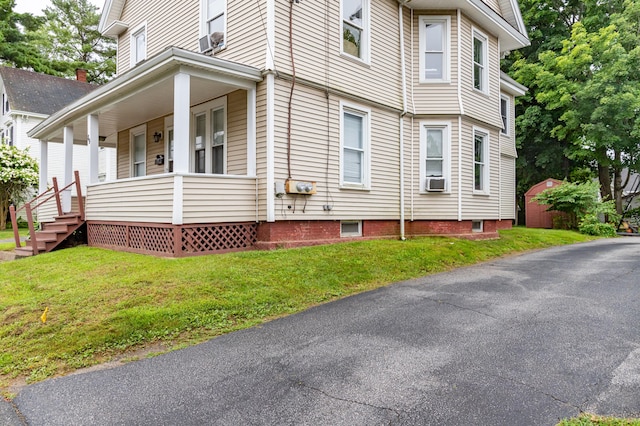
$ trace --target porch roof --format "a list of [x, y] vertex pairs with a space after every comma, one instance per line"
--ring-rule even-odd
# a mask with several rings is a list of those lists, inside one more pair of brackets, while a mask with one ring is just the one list
[[63, 142], [63, 127], [72, 126], [74, 130], [74, 144], [87, 145], [87, 115], [97, 115], [99, 119], [100, 146], [115, 147], [117, 143], [117, 131], [130, 128], [156, 118], [172, 114], [174, 105], [174, 76], [180, 72], [191, 75], [190, 94], [191, 104], [195, 105], [236, 90], [255, 88], [256, 83], [263, 80], [260, 69], [173, 47], [170, 47], [108, 83], [53, 114], [27, 133], [30, 137], [51, 142]]

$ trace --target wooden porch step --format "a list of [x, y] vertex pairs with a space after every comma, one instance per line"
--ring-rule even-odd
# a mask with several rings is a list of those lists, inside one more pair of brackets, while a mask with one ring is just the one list
[[15, 247], [14, 252], [17, 257], [26, 257], [33, 256], [33, 251], [32, 247], [19, 247], [21, 248], [16, 248]]

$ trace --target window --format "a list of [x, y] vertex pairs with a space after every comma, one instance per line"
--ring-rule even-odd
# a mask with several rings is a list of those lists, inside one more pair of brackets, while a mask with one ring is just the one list
[[421, 16], [419, 19], [420, 23], [419, 32], [419, 43], [420, 55], [419, 59], [420, 73], [420, 82], [440, 82], [449, 81], [450, 77], [449, 69], [450, 31], [450, 17], [446, 16]]
[[488, 182], [489, 184], [488, 154], [489, 136], [487, 132], [474, 129], [474, 191], [488, 193], [489, 189]]
[[483, 221], [481, 220], [473, 220], [472, 223], [472, 232], [483, 232]]
[[10, 111], [9, 106], [9, 102], [8, 97], [4, 92], [2, 95], [2, 114], [4, 115], [6, 114]]
[[426, 121], [421, 123], [420, 132], [420, 156], [421, 160], [420, 167], [420, 186], [421, 190], [430, 190], [430, 188], [442, 191], [448, 191], [450, 178], [450, 123], [446, 122], [438, 122]]
[[502, 122], [503, 126], [500, 132], [505, 135], [509, 135], [509, 129], [510, 125], [509, 120], [510, 115], [509, 100], [505, 95], [501, 96], [500, 105], [501, 114]]
[[369, 110], [349, 106], [341, 103], [341, 185], [344, 187], [349, 187], [357, 189], [365, 189], [369, 187], [369, 141], [370, 125], [369, 120], [370, 114]]
[[218, 50], [224, 47], [226, 43], [226, 0], [202, 0], [201, 31], [201, 36], [210, 36], [213, 49]]
[[174, 150], [175, 145], [174, 142], [174, 131], [173, 126], [167, 130], [168, 139], [167, 137], [167, 159], [168, 157], [167, 166], [167, 170], [169, 173], [173, 173]]
[[474, 89], [478, 90], [485, 93], [488, 93], [488, 81], [487, 74], [488, 76], [487, 61], [487, 37], [474, 30], [473, 35], [473, 79]]
[[194, 111], [195, 137], [193, 143], [193, 169], [195, 173], [222, 174], [226, 174], [226, 96], [219, 99], [209, 102], [198, 107]]
[[146, 59], [146, 49], [147, 45], [146, 34], [146, 22], [132, 32], [131, 41], [131, 66], [134, 66], [140, 62]]
[[146, 176], [146, 126], [144, 125], [131, 130], [130, 134], [132, 163], [132, 176], [137, 177]]
[[362, 221], [341, 221], [341, 237], [351, 237], [362, 236]]
[[369, 60], [368, 54], [369, 48], [369, 29], [368, 31], [369, 20], [368, 16], [369, 0], [342, 0], [341, 4], [342, 10], [342, 26], [341, 30], [342, 36], [342, 53], [358, 58], [366, 62]]

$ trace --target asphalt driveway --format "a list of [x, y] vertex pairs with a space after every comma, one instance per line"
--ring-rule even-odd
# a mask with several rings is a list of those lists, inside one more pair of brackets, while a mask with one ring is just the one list
[[233, 333], [194, 347], [112, 369], [50, 380], [24, 388], [13, 402], [28, 425], [462, 425], [553, 425], [560, 419], [586, 411], [601, 414], [640, 417], [640, 238], [619, 238], [535, 252], [398, 284], [317, 307], [255, 328]]

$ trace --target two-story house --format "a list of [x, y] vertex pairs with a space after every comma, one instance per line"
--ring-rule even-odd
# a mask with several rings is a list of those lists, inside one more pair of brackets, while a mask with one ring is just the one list
[[304, 245], [353, 239], [444, 234], [494, 238], [498, 229], [510, 227], [515, 216], [515, 170], [514, 99], [526, 89], [500, 72], [500, 55], [529, 43], [516, 0], [338, 0], [325, 2], [278, 0], [185, 0], [151, 3], [141, 0], [106, 0], [99, 30], [118, 40], [117, 78], [56, 113], [29, 133], [41, 141], [88, 144], [92, 160], [102, 144], [117, 146], [117, 181], [100, 184], [96, 169], [91, 167], [85, 203], [89, 245], [164, 255], [179, 256], [229, 250]]
[[[30, 155], [41, 162], [43, 167], [49, 171], [49, 177], [40, 182], [41, 190], [51, 185], [51, 176], [64, 176], [64, 148], [62, 144], [45, 145], [45, 150], [41, 152], [41, 142], [28, 136], [27, 132], [40, 123], [53, 113], [93, 91], [97, 87], [86, 82], [86, 71], [78, 69], [76, 80], [67, 79], [0, 65], [0, 91], [2, 99], [0, 122], [0, 141], [23, 150], [27, 149]], [[102, 148], [100, 155], [100, 167], [99, 174], [100, 180], [115, 178], [115, 165], [116, 157], [114, 148]], [[86, 144], [73, 145], [71, 154], [76, 160], [75, 166], [83, 179], [88, 178], [88, 168], [85, 160], [88, 156], [88, 152]]]

